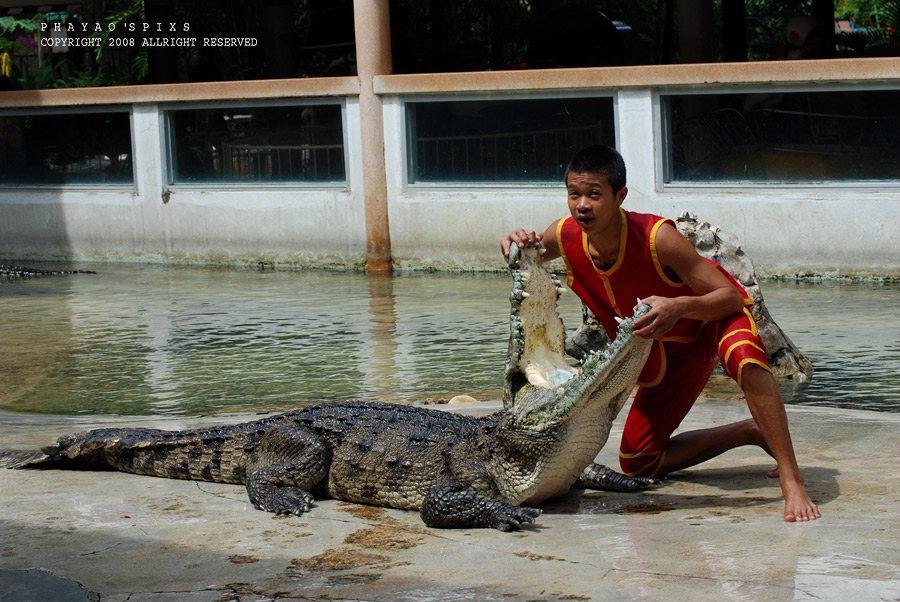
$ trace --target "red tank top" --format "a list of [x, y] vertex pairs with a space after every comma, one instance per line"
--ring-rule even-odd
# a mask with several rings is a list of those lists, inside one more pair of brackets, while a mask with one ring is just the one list
[[[575, 292], [597, 317], [612, 339], [617, 332], [616, 316], [623, 318], [631, 316], [638, 299], [651, 296], [674, 297], [698, 294], [683, 282], [675, 282], [666, 275], [657, 253], [656, 240], [658, 229], [665, 223], [674, 224], [671, 220], [659, 216], [629, 212], [620, 208], [622, 222], [618, 258], [612, 267], [607, 270], [597, 268], [590, 256], [587, 237], [571, 216], [560, 220], [557, 227], [557, 243], [567, 268], [569, 288]], [[694, 340], [705, 322], [691, 319], [681, 319], [664, 336], [660, 337], [638, 381], [639, 386], [652, 386], [659, 383], [665, 374], [665, 353], [663, 343], [688, 343]], [[720, 266], [711, 261], [738, 288], [747, 301], [747, 295], [741, 286]]]

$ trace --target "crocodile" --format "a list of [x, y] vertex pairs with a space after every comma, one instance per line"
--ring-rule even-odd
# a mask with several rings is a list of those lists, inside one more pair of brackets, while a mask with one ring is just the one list
[[4, 265], [0, 265], [0, 278], [11, 279], [19, 279], [28, 278], [36, 276], [72, 274], [95, 274], [96, 272], [89, 270], [75, 270], [43, 269], [21, 266]]
[[153, 476], [243, 484], [254, 507], [277, 514], [299, 514], [309, 511], [317, 495], [360, 503], [419, 511], [425, 525], [442, 528], [492, 527], [507, 532], [535, 522], [541, 511], [535, 506], [547, 499], [565, 494], [573, 485], [624, 492], [654, 485], [652, 479], [630, 478], [593, 462], [608, 437], [610, 426], [631, 391], [650, 350], [650, 342], [632, 335], [632, 321], [650, 308], [643, 306], [620, 324], [617, 338], [603, 351], [587, 354], [579, 366], [567, 365], [564, 355], [564, 329], [555, 306], [561, 288], [558, 280], [539, 265], [539, 249], [515, 249], [508, 260], [514, 281], [511, 297], [510, 334], [503, 409], [486, 416], [476, 417], [416, 406], [354, 400], [321, 403], [242, 424], [173, 431], [139, 428], [106, 428], [63, 437], [40, 451], [0, 451], [0, 467], [109, 469]]

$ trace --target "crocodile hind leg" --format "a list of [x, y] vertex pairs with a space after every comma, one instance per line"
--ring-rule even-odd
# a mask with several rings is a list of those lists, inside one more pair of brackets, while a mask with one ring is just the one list
[[443, 528], [488, 527], [504, 531], [508, 531], [520, 528], [524, 524], [532, 524], [541, 513], [541, 509], [513, 506], [501, 500], [487, 496], [472, 489], [470, 482], [457, 479], [452, 479], [437, 484], [431, 488], [424, 498], [420, 512], [422, 519], [427, 526]]
[[266, 432], [255, 451], [246, 486], [251, 503], [259, 509], [277, 514], [300, 514], [309, 510], [315, 500], [309, 491], [323, 482], [328, 473], [332, 454], [315, 433], [292, 424], [274, 426]]
[[585, 488], [617, 492], [629, 492], [654, 486], [660, 483], [659, 479], [638, 476], [630, 477], [601, 464], [592, 463], [581, 472], [576, 485]]

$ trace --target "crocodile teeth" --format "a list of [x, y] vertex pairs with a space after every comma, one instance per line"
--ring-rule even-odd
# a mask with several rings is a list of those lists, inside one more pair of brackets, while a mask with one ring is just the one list
[[558, 293], [561, 294], [565, 293], [567, 289], [566, 289], [562, 287], [558, 287], [557, 290]]
[[529, 294], [531, 293], [525, 292], [523, 291], [521, 294], [522, 297], [525, 298], [532, 296]]
[[621, 325], [624, 321], [623, 319], [617, 316], [613, 316], [618, 325], [619, 324]]

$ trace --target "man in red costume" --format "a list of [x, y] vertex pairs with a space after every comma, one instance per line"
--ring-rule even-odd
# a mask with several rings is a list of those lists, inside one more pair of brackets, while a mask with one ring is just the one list
[[[504, 257], [513, 243], [523, 247], [539, 241], [546, 250], [543, 262], [562, 256], [567, 266], [568, 285], [596, 315], [610, 335], [616, 335], [616, 319], [631, 315], [636, 299], [651, 306], [650, 312], [635, 322], [635, 335], [658, 341], [638, 381], [639, 388], [627, 417], [620, 449], [620, 462], [626, 475], [660, 476], [701, 463], [739, 446], [757, 445], [774, 457], [779, 467], [770, 476], [778, 476], [785, 501], [784, 521], [812, 521], [820, 516], [817, 505], [809, 498], [795, 456], [780, 390], [768, 365], [765, 349], [748, 308], [752, 303], [741, 286], [717, 264], [701, 257], [668, 219], [621, 210], [626, 194], [624, 161], [615, 149], [596, 145], [577, 153], [565, 174], [571, 216], [554, 222], [543, 234], [518, 228], [500, 241]], [[753, 418], [733, 424], [671, 435], [687, 414], [719, 361], [743, 390]]]

